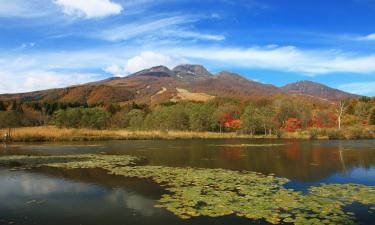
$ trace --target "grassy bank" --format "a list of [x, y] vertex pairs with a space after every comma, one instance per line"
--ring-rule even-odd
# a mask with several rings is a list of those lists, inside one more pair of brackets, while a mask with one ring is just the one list
[[[255, 135], [239, 134], [234, 132], [228, 133], [204, 132], [176, 131], [141, 131], [119, 130], [104, 130], [82, 129], [75, 129], [59, 128], [52, 126], [44, 126], [40, 127], [34, 127], [14, 128], [11, 130], [12, 142], [47, 142], [70, 141], [89, 141], [112, 140], [131, 140], [154, 139], [217, 139], [221, 138], [225, 139], [236, 138], [260, 138], [275, 139], [279, 138], [292, 139], [362, 139], [375, 138], [374, 134], [370, 134], [369, 128], [348, 128], [340, 131], [336, 129], [314, 129], [304, 130], [292, 133], [283, 132], [278, 135]], [[7, 131], [6, 129], [0, 129], [1, 138]]]
[[[153, 139], [203, 139], [226, 138], [251, 138], [252, 136], [248, 135], [232, 133], [197, 132], [181, 131], [140, 131], [118, 130], [103, 130], [81, 129], [62, 129], [51, 126], [45, 126], [41, 127], [36, 127], [14, 128], [11, 130], [12, 142], [41, 142], [45, 141], [49, 142], [62, 141], [88, 141], [111, 140], [130, 140]], [[8, 130], [0, 130], [0, 134], [3, 134]]]

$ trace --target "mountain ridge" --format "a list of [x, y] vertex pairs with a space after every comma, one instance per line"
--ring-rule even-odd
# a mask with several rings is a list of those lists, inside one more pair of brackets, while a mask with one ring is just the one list
[[256, 81], [250, 80], [239, 74], [226, 71], [222, 71], [216, 74], [212, 74], [202, 65], [183, 64], [170, 69], [165, 66], [157, 66], [142, 70], [125, 77], [112, 77], [94, 82], [62, 88], [43, 90], [25, 93], [7, 94], [0, 94], [0, 100], [4, 101], [9, 100], [34, 101], [77, 101], [89, 103], [110, 102], [136, 102], [148, 104], [156, 104], [169, 101], [190, 100], [207, 100], [213, 97], [239, 97], [270, 96], [281, 94], [294, 96], [298, 95], [316, 98], [321, 100], [330, 101], [336, 101], [348, 98], [355, 98], [360, 96], [348, 93], [322, 84], [307, 80], [294, 82], [281, 87], [270, 84], [264, 84]]

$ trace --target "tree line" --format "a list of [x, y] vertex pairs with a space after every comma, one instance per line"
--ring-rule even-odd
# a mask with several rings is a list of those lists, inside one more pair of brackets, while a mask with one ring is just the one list
[[[111, 103], [92, 105], [84, 103], [46, 102], [20, 102], [14, 101], [0, 102], [0, 128], [30, 126], [53, 125], [64, 128], [118, 129], [149, 130], [171, 130], [225, 132], [234, 131], [252, 134], [277, 134], [280, 130], [292, 132], [300, 129], [313, 128], [337, 128], [339, 118], [343, 126], [360, 126], [375, 125], [375, 98], [364, 97], [345, 101], [338, 104], [308, 100], [301, 97], [278, 96], [271, 98], [238, 99], [228, 98], [218, 98], [205, 102], [190, 102], [166, 103], [154, 106], [133, 103], [127, 104]], [[342, 108], [338, 114], [338, 107]]]

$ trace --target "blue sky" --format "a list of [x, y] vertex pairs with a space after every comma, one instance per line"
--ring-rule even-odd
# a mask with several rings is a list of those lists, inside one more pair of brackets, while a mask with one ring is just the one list
[[311, 80], [354, 93], [375, 96], [375, 0], [193, 0], [0, 0], [0, 93], [12, 93], [59, 87], [89, 82], [114, 76], [125, 76], [142, 69], [158, 65], [174, 66], [183, 63], [202, 64], [214, 73], [224, 70], [240, 73], [250, 79], [279, 86], [300, 80]]

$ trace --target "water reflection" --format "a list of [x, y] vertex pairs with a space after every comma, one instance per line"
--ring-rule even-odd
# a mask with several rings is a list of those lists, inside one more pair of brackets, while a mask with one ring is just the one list
[[155, 199], [148, 199], [141, 195], [137, 195], [129, 192], [123, 189], [114, 189], [114, 190], [110, 192], [107, 196], [104, 197], [104, 201], [111, 204], [119, 205], [123, 205], [128, 208], [132, 209], [137, 212], [143, 216], [152, 216], [158, 213], [160, 213], [161, 210], [154, 207], [155, 203]]
[[[357, 141], [307, 141], [279, 140], [275, 141], [267, 140], [192, 140], [154, 141], [126, 141], [87, 143], [23, 144], [0, 146], [0, 155], [16, 154], [29, 155], [100, 153], [137, 155], [145, 157], [147, 164], [184, 167], [223, 168], [235, 170], [245, 170], [261, 172], [266, 174], [273, 173], [281, 177], [287, 177], [291, 179], [290, 187], [305, 191], [310, 185], [317, 185], [321, 182], [330, 183], [360, 183], [368, 185], [375, 185], [375, 141], [371, 140]], [[92, 225], [107, 224], [153, 224], [192, 224], [196, 225], [211, 224], [267, 224], [262, 221], [250, 221], [246, 219], [232, 216], [217, 218], [211, 218], [201, 217], [186, 221], [179, 219], [166, 210], [152, 207], [164, 192], [162, 188], [148, 180], [130, 179], [118, 176], [108, 175], [103, 169], [94, 169], [86, 170], [80, 169], [70, 170], [44, 167], [29, 171], [10, 171], [0, 167], [0, 224], [53, 224], [57, 225], [74, 224], [88, 224]], [[240, 146], [249, 143], [256, 144], [253, 146]], [[270, 146], [275, 143], [284, 145]]]
[[43, 168], [31, 171], [12, 171], [2, 168], [0, 172], [0, 224], [36, 224], [40, 225], [47, 224], [61, 225], [72, 224], [88, 224], [92, 225], [113, 224], [129, 225], [138, 224], [152, 225], [177, 224], [194, 224], [198, 225], [209, 224], [223, 225], [228, 224], [267, 224], [261, 221], [250, 221], [246, 219], [231, 216], [219, 218], [196, 218], [187, 222], [178, 218], [164, 209], [153, 208], [162, 193], [160, 187], [147, 180], [129, 179], [118, 176], [108, 175], [102, 170], [81, 170], [51, 169]]
[[[315, 182], [339, 173], [343, 176], [350, 174], [353, 169], [360, 168], [369, 170], [375, 166], [375, 140], [349, 141], [309, 141], [287, 140], [232, 140], [181, 140], [169, 141], [161, 140], [139, 141], [126, 141], [89, 143], [76, 143], [72, 145], [68, 143], [49, 145], [20, 145], [3, 148], [3, 154], [65, 154], [106, 152], [112, 154], [127, 154], [143, 156], [147, 159], [147, 163], [153, 165], [179, 166], [184, 167], [222, 168], [236, 170], [246, 170], [259, 172], [267, 174], [271, 173], [294, 180], [304, 182]], [[242, 147], [238, 145], [245, 144], [257, 144], [254, 146]], [[284, 145], [269, 146], [276, 143]]]

